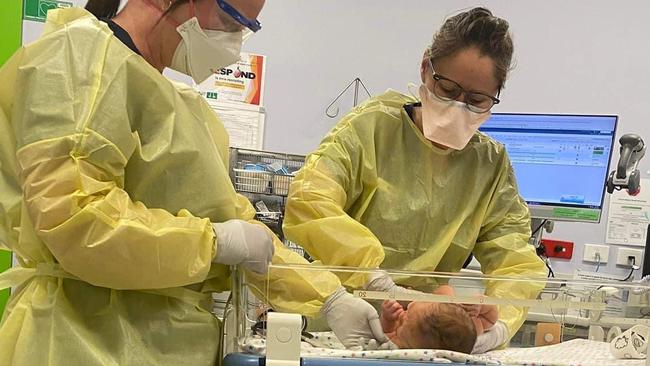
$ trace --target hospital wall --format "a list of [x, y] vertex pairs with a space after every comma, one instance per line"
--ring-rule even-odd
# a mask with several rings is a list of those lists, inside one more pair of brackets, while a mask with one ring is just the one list
[[[267, 111], [265, 149], [274, 151], [306, 153], [313, 149], [338, 120], [326, 117], [325, 108], [354, 77], [360, 77], [374, 95], [391, 88], [407, 93], [407, 82], [420, 82], [419, 65], [424, 49], [444, 18], [460, 9], [482, 4], [509, 21], [514, 35], [516, 65], [501, 96], [502, 103], [493, 109], [498, 112], [605, 114], [619, 114], [618, 136], [637, 131], [650, 143], [650, 40], [649, 2], [643, 0], [616, 2], [602, 0], [494, 1], [420, 0], [400, 1], [378, 0], [334, 0], [322, 1], [283, 0], [267, 2], [261, 16], [263, 30], [250, 39], [244, 48], [268, 56], [266, 107]], [[583, 243], [604, 243], [607, 209], [600, 224], [557, 223], [554, 232], [545, 237], [575, 241], [574, 259], [553, 261], [556, 272], [571, 273], [575, 267], [594, 271], [595, 266], [582, 261]], [[623, 275], [630, 270], [614, 265], [618, 246], [611, 246], [609, 263], [599, 271]], [[342, 116], [352, 105], [352, 93], [347, 93], [340, 107]], [[641, 163], [643, 178], [649, 178], [650, 156]]]
[[[20, 46], [21, 28], [20, 16], [21, 12], [21, 0], [9, 0], [0, 2], [0, 34], [3, 34], [0, 38], [0, 68]], [[12, 256], [10, 252], [0, 249], [0, 272], [3, 272], [12, 266]], [[2, 315], [10, 293], [9, 289], [0, 290], [0, 319]]]

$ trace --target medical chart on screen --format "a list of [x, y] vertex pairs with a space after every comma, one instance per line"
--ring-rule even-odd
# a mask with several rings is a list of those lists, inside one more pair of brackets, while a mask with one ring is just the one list
[[266, 56], [247, 53], [241, 53], [241, 60], [234, 64], [217, 70], [204, 82], [195, 86], [199, 93], [209, 100], [238, 102], [260, 106], [264, 106], [265, 63]]
[[625, 190], [619, 191], [615, 191], [610, 198], [610, 204], [607, 225], [606, 243], [634, 246], [645, 246], [646, 240], [647, 227], [650, 223], [650, 179], [641, 179], [641, 192], [636, 196], [629, 196]]

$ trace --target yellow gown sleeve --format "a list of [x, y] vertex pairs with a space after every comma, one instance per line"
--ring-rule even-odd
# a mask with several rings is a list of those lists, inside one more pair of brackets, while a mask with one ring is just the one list
[[18, 241], [18, 231], [14, 229], [20, 225], [21, 188], [17, 178], [17, 170], [15, 154], [15, 146], [16, 142], [14, 138], [12, 128], [9, 122], [10, 117], [9, 112], [11, 108], [12, 90], [9, 86], [15, 84], [16, 73], [11, 71], [16, 69], [21, 57], [20, 53], [16, 53], [15, 55], [5, 62], [4, 66], [0, 70], [0, 79], [5, 86], [0, 88], [0, 249], [15, 250], [10, 243], [14, 243]]
[[[312, 317], [316, 317], [326, 299], [341, 285], [339, 279], [332, 273], [325, 271], [316, 271], [292, 269], [282, 269], [270, 268], [268, 275], [259, 275], [246, 270], [247, 281], [252, 291], [256, 297], [265, 301], [276, 311], [301, 314]], [[309, 265], [308, 261], [300, 255], [285, 246], [266, 225], [253, 219], [255, 215], [255, 211], [248, 199], [238, 194], [239, 217], [254, 224], [260, 225], [266, 229], [273, 238], [275, 253], [272, 260], [272, 264], [298, 264]]]
[[[246, 274], [252, 291], [258, 298], [266, 300], [274, 310], [291, 313], [298, 313], [311, 317], [316, 317], [325, 301], [341, 284], [337, 276], [330, 272], [319, 270], [279, 269], [271, 267], [267, 275], [259, 275], [247, 270]], [[286, 247], [264, 224], [256, 221], [250, 221], [263, 226], [273, 235], [275, 251], [272, 261], [273, 264], [302, 264], [306, 265], [310, 263], [300, 255]]]
[[[312, 257], [327, 265], [366, 268], [377, 268], [384, 259], [384, 250], [378, 239], [369, 229], [347, 214], [345, 209], [354, 204], [363, 205], [370, 201], [371, 196], [363, 197], [362, 176], [365, 169], [374, 169], [373, 163], [363, 161], [361, 148], [351, 126], [344, 124], [332, 132], [323, 142], [315, 153], [311, 154], [291, 185], [285, 213], [284, 232], [290, 240], [304, 247]], [[366, 279], [364, 274], [341, 274], [337, 274], [345, 286], [356, 288], [364, 286]]]
[[[41, 42], [38, 47], [25, 50], [26, 55], [15, 81], [12, 123], [17, 143], [17, 166], [24, 197], [24, 220], [29, 220], [42, 240], [65, 271], [93, 285], [118, 289], [152, 289], [180, 286], [203, 281], [208, 273], [214, 253], [214, 234], [209, 220], [195, 217], [185, 209], [173, 214], [163, 209], [151, 208], [132, 200], [124, 189], [125, 169], [131, 155], [140, 143], [137, 133], [132, 131], [126, 111], [127, 78], [108, 78], [102, 72], [104, 59], [72, 57], [74, 53], [61, 37], [55, 37], [49, 42]], [[68, 69], [57, 64], [65, 60], [76, 63]], [[58, 52], [70, 53], [70, 58], [52, 55]], [[168, 90], [159, 92], [167, 97], [173, 94]], [[79, 32], [70, 34], [75, 38]], [[150, 167], [157, 170], [165, 167]]]
[[[488, 275], [520, 277], [543, 279], [546, 275], [546, 267], [536, 254], [534, 249], [528, 242], [531, 234], [529, 211], [526, 204], [519, 195], [514, 175], [507, 155], [504, 152], [500, 175], [496, 182], [496, 189], [488, 207], [487, 216], [480, 231], [476, 245], [473, 252], [480, 264], [482, 272]], [[532, 282], [508, 281], [487, 281], [486, 295], [499, 298], [532, 299], [536, 298], [545, 285], [543, 281]], [[511, 338], [524, 322], [527, 314], [527, 309], [511, 306], [499, 306], [499, 320], [506, 322]]]

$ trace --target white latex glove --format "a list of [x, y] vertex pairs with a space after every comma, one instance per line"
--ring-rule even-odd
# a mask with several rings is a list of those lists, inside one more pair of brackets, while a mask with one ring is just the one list
[[271, 262], [274, 252], [273, 238], [263, 227], [240, 220], [230, 220], [223, 223], [212, 223], [216, 236], [216, 255], [212, 262], [229, 265], [236, 265], [241, 264], [246, 268], [257, 273], [264, 274], [268, 272], [268, 266]]
[[391, 277], [384, 271], [378, 271], [370, 274], [369, 279], [364, 288], [365, 290], [374, 291], [381, 291], [399, 293], [422, 294], [422, 292], [415, 290], [405, 288], [401, 286], [395, 284]]
[[382, 344], [389, 341], [382, 329], [378, 314], [374, 307], [362, 299], [356, 298], [341, 287], [327, 298], [321, 310], [321, 312], [325, 317], [329, 326], [346, 348], [362, 349], [363, 344], [373, 339]]
[[484, 353], [494, 349], [502, 345], [508, 340], [508, 336], [509, 332], [505, 323], [501, 321], [497, 321], [494, 326], [482, 334], [477, 337], [475, 344], [471, 353], [474, 354], [480, 353]]

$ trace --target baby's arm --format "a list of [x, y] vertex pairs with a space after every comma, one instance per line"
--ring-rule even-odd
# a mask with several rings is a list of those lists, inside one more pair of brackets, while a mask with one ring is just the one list
[[498, 310], [497, 306], [493, 305], [482, 305], [479, 312], [478, 318], [482, 324], [483, 329], [486, 330], [492, 328], [498, 319]]
[[[498, 319], [498, 310], [497, 306], [493, 305], [479, 304], [461, 304], [461, 307], [469, 314], [473, 321], [476, 329], [477, 335], [479, 335], [492, 328]], [[482, 294], [477, 297], [484, 297]]]
[[390, 333], [394, 333], [399, 323], [400, 316], [405, 312], [401, 304], [394, 300], [385, 300], [382, 305], [382, 312], [380, 316], [380, 320], [382, 327], [383, 331], [390, 337]]
[[453, 296], [455, 295], [454, 290], [451, 286], [447, 285], [440, 285], [432, 292], [437, 295], [442, 295]]
[[497, 306], [493, 305], [470, 305], [462, 304], [463, 307], [468, 313], [472, 318], [476, 329], [477, 335], [479, 335], [492, 328], [498, 319], [498, 310]]
[[474, 324], [477, 336], [478, 335], [480, 335], [484, 333], [486, 329], [485, 328], [482, 319], [478, 317], [472, 317], [471, 319]]

